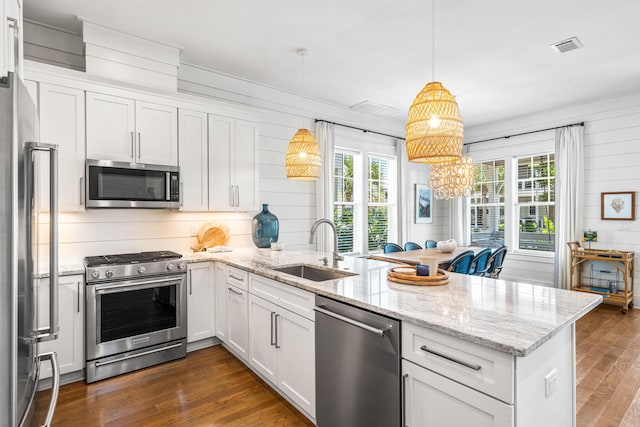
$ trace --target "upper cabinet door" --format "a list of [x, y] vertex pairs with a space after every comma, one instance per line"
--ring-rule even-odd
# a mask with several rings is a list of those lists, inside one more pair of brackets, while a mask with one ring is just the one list
[[135, 143], [134, 139], [135, 129], [135, 105], [134, 100], [115, 96], [86, 92], [86, 109], [87, 159], [133, 162], [135, 157]]
[[209, 210], [214, 211], [235, 211], [236, 190], [235, 181], [233, 174], [234, 169], [232, 163], [233, 160], [232, 151], [234, 140], [234, 120], [231, 118], [213, 115], [209, 115]]
[[[58, 160], [60, 167], [58, 171], [59, 187], [64, 190], [59, 193], [59, 211], [82, 211], [84, 207], [84, 171], [85, 149], [85, 99], [83, 90], [42, 83], [39, 86], [40, 116], [40, 138], [43, 142], [57, 144], [59, 149]], [[48, 179], [48, 170], [40, 175]], [[42, 185], [41, 190], [48, 191], [48, 185]]]
[[258, 127], [257, 123], [240, 120], [235, 120], [235, 180], [237, 188], [236, 191], [236, 209], [239, 211], [253, 211], [257, 209], [258, 203], [258, 165], [257, 161], [258, 143]]
[[178, 166], [178, 159], [177, 124], [178, 119], [177, 108], [169, 106], [139, 101], [136, 101], [136, 113], [135, 117], [136, 121], [136, 162], [150, 164]]
[[207, 122], [208, 118], [206, 113], [180, 109], [179, 114], [179, 158], [181, 189], [181, 205], [180, 210], [187, 211], [208, 211], [208, 145]]

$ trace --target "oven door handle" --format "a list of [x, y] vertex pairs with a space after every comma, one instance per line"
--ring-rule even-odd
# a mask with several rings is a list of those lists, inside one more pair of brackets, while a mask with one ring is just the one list
[[157, 278], [149, 280], [133, 281], [129, 281], [125, 283], [118, 284], [98, 285], [95, 289], [96, 294], [106, 294], [151, 288], [156, 287], [159, 285], [165, 286], [170, 283], [174, 283], [178, 284], [182, 282], [184, 278], [181, 276], [171, 276], [173, 277], [161, 278]]

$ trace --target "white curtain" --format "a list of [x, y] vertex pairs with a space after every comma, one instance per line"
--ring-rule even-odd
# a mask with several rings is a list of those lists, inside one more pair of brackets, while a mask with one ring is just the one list
[[411, 208], [412, 196], [412, 189], [409, 177], [410, 173], [405, 141], [396, 139], [397, 174], [398, 178], [397, 182], [398, 232], [398, 243], [406, 242], [410, 240], [410, 230], [413, 212]]
[[469, 222], [469, 205], [467, 197], [461, 197], [451, 200], [450, 207], [450, 238], [454, 239], [458, 246], [465, 246], [469, 245], [469, 230], [470, 226]]
[[556, 253], [554, 271], [556, 287], [569, 288], [569, 253], [567, 242], [579, 240], [582, 235], [583, 206], [584, 166], [584, 126], [572, 126], [556, 129], [555, 138], [555, 177], [556, 185], [555, 198], [556, 202], [555, 209], [556, 214], [555, 223]]
[[[316, 219], [324, 218], [333, 220], [333, 175], [334, 153], [335, 142], [334, 129], [334, 125], [324, 122], [316, 122], [315, 136], [320, 148], [322, 163], [321, 168], [320, 177], [316, 182]], [[331, 230], [325, 225], [318, 229], [316, 234], [317, 250], [321, 252], [328, 252], [334, 250], [332, 247], [333, 244]]]

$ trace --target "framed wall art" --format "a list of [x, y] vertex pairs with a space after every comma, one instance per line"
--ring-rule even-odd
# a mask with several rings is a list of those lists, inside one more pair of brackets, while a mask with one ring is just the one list
[[415, 184], [415, 224], [424, 223], [433, 223], [433, 191], [425, 184]]
[[624, 220], [631, 221], [635, 220], [635, 192], [603, 192], [601, 195], [601, 220]]

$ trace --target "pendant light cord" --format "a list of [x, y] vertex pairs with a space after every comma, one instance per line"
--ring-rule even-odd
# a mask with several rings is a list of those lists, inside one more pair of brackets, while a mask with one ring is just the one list
[[432, 0], [432, 81], [435, 81], [435, 0]]

